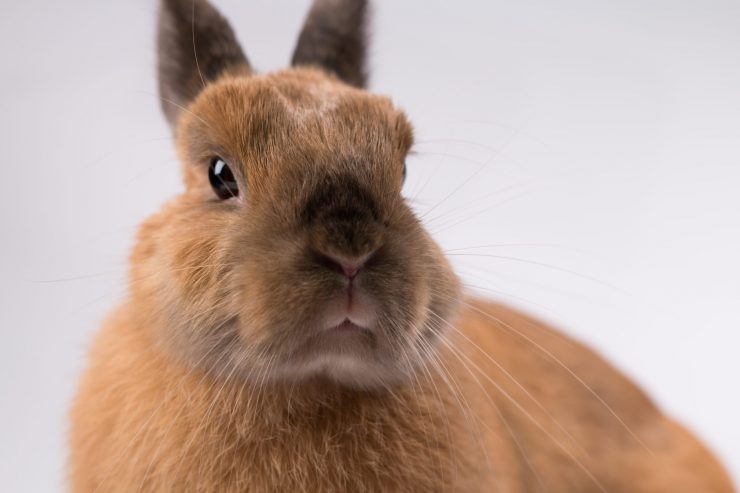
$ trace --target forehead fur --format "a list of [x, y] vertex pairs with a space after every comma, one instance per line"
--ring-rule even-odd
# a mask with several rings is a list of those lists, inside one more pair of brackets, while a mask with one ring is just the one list
[[179, 129], [181, 149], [187, 162], [197, 162], [218, 155], [239, 163], [243, 167], [251, 169], [259, 167], [262, 174], [271, 175], [277, 168], [286, 173], [291, 168], [319, 167], [334, 171], [358, 163], [379, 168], [390, 166], [396, 170], [412, 144], [412, 129], [405, 116], [386, 98], [353, 88], [318, 70], [302, 68], [287, 70], [262, 76], [226, 76], [206, 88], [182, 118]]

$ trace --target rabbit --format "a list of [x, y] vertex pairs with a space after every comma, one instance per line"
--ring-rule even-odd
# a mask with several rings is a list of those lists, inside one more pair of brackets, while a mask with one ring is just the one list
[[288, 69], [260, 75], [254, 72], [226, 19], [205, 0], [161, 0], [159, 15], [158, 68], [162, 108], [175, 139], [186, 189], [141, 226], [132, 255], [128, 295], [96, 336], [70, 412], [69, 488], [75, 492], [157, 491], [242, 492], [703, 492], [728, 493], [734, 489], [721, 465], [695, 437], [658, 409], [642, 391], [591, 350], [533, 318], [505, 306], [465, 294], [447, 259], [401, 195], [406, 156], [413, 144], [413, 128], [405, 115], [388, 98], [365, 91], [368, 3], [364, 0], [314, 0]]

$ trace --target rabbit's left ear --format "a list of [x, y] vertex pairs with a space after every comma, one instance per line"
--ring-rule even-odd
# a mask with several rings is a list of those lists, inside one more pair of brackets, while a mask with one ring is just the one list
[[209, 81], [215, 80], [226, 71], [246, 73], [250, 72], [249, 62], [242, 51], [234, 33], [229, 24], [218, 11], [205, 0], [161, 0], [158, 33], [158, 58], [159, 88], [164, 113], [173, 129], [180, 113], [196, 97]]
[[365, 86], [367, 76], [365, 67], [367, 36], [366, 31], [368, 0], [315, 0], [307, 17], [292, 58], [292, 66], [311, 65], [320, 67], [332, 73], [347, 83], [359, 87]]

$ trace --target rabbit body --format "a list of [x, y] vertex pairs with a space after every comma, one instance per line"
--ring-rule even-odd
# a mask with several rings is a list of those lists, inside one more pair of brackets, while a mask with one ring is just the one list
[[159, 81], [165, 115], [173, 128], [186, 189], [141, 227], [132, 257], [129, 294], [98, 334], [71, 413], [70, 479], [72, 491], [417, 492], [732, 492], [732, 486], [717, 462], [692, 436], [665, 416], [630, 382], [586, 348], [534, 320], [502, 306], [465, 297], [446, 258], [401, 195], [406, 155], [414, 142], [411, 124], [389, 99], [364, 91], [364, 0], [316, 0], [309, 14], [288, 71], [255, 75], [225, 19], [206, 1], [162, 0], [159, 35]]
[[[438, 363], [428, 365], [413, 382], [390, 393], [354, 391], [316, 382], [297, 387], [227, 381], [182, 366], [162, 352], [134, 306], [121, 307], [109, 320], [93, 346], [92, 359], [73, 409], [72, 458], [72, 491], [272, 491], [525, 492], [732, 492], [732, 486], [716, 460], [684, 429], [661, 414], [636, 387], [589, 350], [536, 321], [501, 306], [475, 300], [460, 315], [447, 345], [439, 350]], [[592, 395], [588, 388], [595, 389], [623, 423]], [[584, 377], [581, 383], [568, 370]]]

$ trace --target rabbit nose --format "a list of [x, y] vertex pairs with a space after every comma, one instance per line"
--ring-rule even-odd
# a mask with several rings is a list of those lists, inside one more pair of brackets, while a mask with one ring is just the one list
[[316, 261], [321, 265], [342, 275], [351, 281], [355, 279], [359, 273], [371, 258], [375, 252], [353, 259], [341, 258], [337, 256], [316, 252], [315, 257]]

